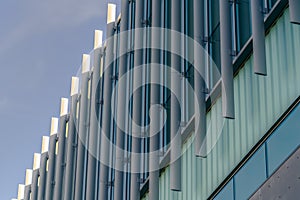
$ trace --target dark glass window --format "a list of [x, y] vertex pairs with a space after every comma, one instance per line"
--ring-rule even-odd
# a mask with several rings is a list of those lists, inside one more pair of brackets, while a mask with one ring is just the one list
[[195, 112], [194, 107], [194, 74], [194, 69], [190, 64], [186, 72], [188, 80], [188, 84], [192, 87], [187, 87], [186, 95], [188, 98], [186, 100], [187, 118], [187, 122], [189, 122], [192, 117], [193, 117]]
[[235, 16], [236, 22], [235, 20], [236, 33], [236, 37], [234, 38], [236, 41], [236, 51], [238, 52], [242, 49], [245, 44], [249, 39], [251, 35], [251, 24], [250, 5], [250, 0], [237, 0], [239, 1], [235, 1], [235, 14], [234, 12]]
[[252, 193], [254, 193], [267, 178], [271, 176], [274, 171], [291, 155], [295, 149], [299, 147], [300, 141], [300, 136], [299, 132], [300, 128], [300, 105], [298, 105], [282, 123], [272, 134], [266, 141], [257, 151], [235, 175], [231, 181], [218, 193], [215, 199], [224, 199], [228, 200], [235, 199], [246, 199], [250, 197]]
[[[219, 8], [219, 0], [210, 0], [212, 1], [207, 1], [206, 7], [207, 11], [207, 35], [208, 35], [206, 44], [206, 48], [212, 60], [209, 59], [210, 77], [210, 81], [211, 88], [215, 85], [220, 78], [221, 67], [220, 50], [220, 29]], [[217, 66], [218, 71], [216, 71], [214, 64]], [[213, 60], [214, 63], [212, 63]]]
[[165, 152], [167, 151], [170, 145], [169, 146], [170, 140], [170, 132], [171, 126], [170, 122], [171, 116], [171, 105], [170, 94], [169, 90], [165, 93], [167, 93], [168, 97], [164, 103], [164, 108], [166, 111], [166, 115], [168, 115], [164, 117], [168, 120], [166, 120], [166, 123], [163, 129], [164, 130], [162, 146]]
[[235, 184], [235, 199], [243, 200], [244, 199], [248, 199], [251, 194], [264, 182], [267, 176], [266, 173], [265, 151], [265, 150], [264, 146], [262, 146], [250, 159], [241, 169], [235, 176], [234, 178]]
[[274, 5], [275, 5], [278, 0], [263, 0], [265, 1], [265, 5], [268, 5], [266, 6], [270, 12], [270, 10], [271, 10]]
[[[220, 42], [220, 37], [219, 0], [207, 0], [205, 4], [206, 20], [206, 33], [207, 35], [206, 48], [212, 60], [209, 59], [209, 64], [210, 72], [209, 79], [210, 87], [212, 88], [220, 78], [221, 67]], [[237, 55], [249, 39], [251, 36], [251, 25], [250, 4], [250, 0], [233, 0], [230, 6], [232, 29], [232, 56]], [[217, 67], [218, 71], [213, 67], [214, 63]]]
[[192, 57], [193, 59], [194, 49], [193, 49], [195, 45], [190, 43], [189, 39], [193, 37], [194, 25], [193, 2], [188, 0], [185, 0], [184, 9], [184, 33], [186, 37], [185, 44], [185, 57], [183, 70], [185, 79], [184, 78], [183, 85], [183, 105], [185, 106], [184, 111], [184, 116], [183, 120], [184, 122], [188, 122], [194, 114], [194, 94], [192, 90], [190, 89], [194, 87], [194, 69], [191, 62], [193, 62]]
[[298, 106], [287, 118], [273, 134], [267, 141], [268, 167], [269, 175], [271, 175], [281, 164], [297, 147], [300, 143], [300, 136], [299, 132], [300, 128], [300, 106]]
[[[166, 119], [166, 122], [163, 127], [163, 133], [161, 137], [161, 142], [160, 140], [161, 149], [163, 146], [163, 151], [166, 152], [169, 146], [170, 136], [170, 118], [171, 120], [170, 111], [170, 92], [167, 87], [163, 87], [163, 96], [162, 103], [166, 112], [166, 116], [162, 116]], [[163, 27], [167, 29], [171, 29], [171, 0], [164, 0], [163, 8], [164, 10], [164, 20]], [[164, 66], [171, 67], [170, 62], [171, 64], [171, 53], [166, 51], [163, 52], [162, 61]], [[165, 67], [163, 74], [163, 79], [164, 85], [170, 85], [170, 77]], [[171, 42], [170, 37], [166, 34], [168, 34], [167, 32], [164, 36], [164, 49], [168, 50], [170, 46]]]
[[233, 190], [234, 190], [233, 180], [230, 180], [227, 184], [222, 190], [214, 199], [215, 200], [234, 200], [234, 194]]

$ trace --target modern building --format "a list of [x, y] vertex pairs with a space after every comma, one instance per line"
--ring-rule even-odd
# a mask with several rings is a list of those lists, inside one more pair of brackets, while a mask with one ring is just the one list
[[108, 4], [106, 40], [102, 43], [102, 31], [95, 31], [94, 50], [89, 54], [82, 55], [82, 73], [77, 77], [72, 77], [71, 94], [69, 99], [63, 98], [61, 102], [61, 110], [59, 118], [52, 118], [50, 136], [43, 137], [41, 154], [35, 154], [33, 168], [26, 171], [25, 185], [19, 185], [18, 199], [33, 200], [74, 200], [109, 200], [139, 199], [159, 200], [198, 200], [205, 199], [228, 200], [259, 199], [299, 199], [300, 193], [300, 67], [300, 0], [121, 0], [121, 14], [116, 19], [116, 5]]

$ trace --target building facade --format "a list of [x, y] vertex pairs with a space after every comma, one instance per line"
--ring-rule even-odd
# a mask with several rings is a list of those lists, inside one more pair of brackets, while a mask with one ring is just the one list
[[60, 116], [51, 120], [50, 136], [43, 137], [41, 154], [35, 154], [33, 169], [26, 171], [25, 185], [19, 185], [18, 199], [49, 200], [56, 199], [121, 200], [125, 199], [174, 200], [212, 199], [225, 200], [260, 199], [297, 199], [300, 195], [299, 146], [300, 142], [300, 0], [294, 0], [157, 0], [133, 1], [121, 0], [121, 14], [116, 19], [116, 5], [108, 4], [106, 39], [102, 43], [102, 31], [95, 31], [94, 50], [89, 54], [83, 55], [81, 75], [72, 78], [70, 99], [62, 98]]

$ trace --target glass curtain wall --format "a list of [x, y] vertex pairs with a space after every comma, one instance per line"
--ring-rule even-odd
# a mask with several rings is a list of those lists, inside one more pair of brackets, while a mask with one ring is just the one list
[[299, 148], [300, 140], [300, 136], [299, 132], [300, 128], [300, 103], [270, 136], [261, 146], [255, 153], [242, 167], [227, 184], [218, 194], [214, 199], [219, 200], [223, 199], [230, 200], [239, 200], [248, 199], [260, 186], [264, 181], [272, 175], [289, 156], [294, 151]]

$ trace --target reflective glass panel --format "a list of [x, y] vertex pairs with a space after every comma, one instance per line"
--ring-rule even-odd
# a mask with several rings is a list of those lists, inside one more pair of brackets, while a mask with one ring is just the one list
[[234, 200], [233, 189], [233, 180], [231, 180], [231, 181], [227, 183], [227, 184], [214, 199], [215, 200]]
[[295, 109], [284, 121], [271, 136], [267, 141], [268, 164], [269, 171], [269, 175], [272, 174], [297, 147], [300, 143], [300, 106], [298, 105]]
[[248, 199], [251, 194], [266, 180], [266, 172], [265, 153], [265, 149], [264, 144], [251, 158], [234, 177], [235, 185], [235, 199], [241, 200]]

